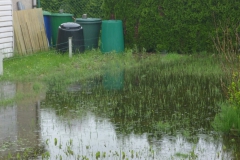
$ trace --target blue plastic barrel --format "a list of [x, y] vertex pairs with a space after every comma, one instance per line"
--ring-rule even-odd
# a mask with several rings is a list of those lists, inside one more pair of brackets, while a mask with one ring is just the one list
[[43, 11], [44, 23], [47, 37], [49, 44], [50, 47], [52, 45], [51, 34], [51, 24], [50, 19], [51, 13], [46, 11]]

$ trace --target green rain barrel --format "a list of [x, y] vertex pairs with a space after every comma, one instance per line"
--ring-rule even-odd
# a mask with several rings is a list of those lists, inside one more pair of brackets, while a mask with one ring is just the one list
[[63, 13], [52, 13], [50, 17], [51, 25], [52, 40], [52, 44], [54, 48], [56, 45], [58, 33], [58, 29], [61, 24], [64, 23], [69, 22], [73, 22], [73, 14]]
[[98, 48], [98, 44], [99, 38], [101, 27], [102, 20], [99, 18], [76, 18], [76, 23], [78, 23], [83, 27], [84, 41], [85, 49], [94, 49]]
[[113, 52], [120, 53], [124, 51], [124, 43], [123, 30], [122, 21], [120, 20], [103, 20], [102, 23], [101, 44], [101, 51], [104, 53]]

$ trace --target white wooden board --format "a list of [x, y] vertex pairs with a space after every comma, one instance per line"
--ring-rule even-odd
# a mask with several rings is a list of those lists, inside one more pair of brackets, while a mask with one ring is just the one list
[[0, 52], [5, 53], [3, 54], [8, 53], [14, 52], [13, 51], [13, 49], [11, 48], [7, 48], [3, 49], [0, 49]]
[[6, 42], [8, 43], [3, 43], [0, 45], [0, 49], [11, 48], [13, 47], [13, 43], [11, 42]]
[[12, 21], [13, 20], [12, 16], [3, 16], [1, 17], [0, 15], [0, 22], [8, 21]]
[[12, 6], [10, 5], [5, 5], [1, 6], [0, 4], [0, 11], [8, 11], [12, 9]]
[[7, 27], [1, 27], [0, 29], [0, 33], [5, 32], [13, 32], [13, 27], [11, 26]]
[[3, 16], [12, 16], [12, 11], [0, 11], [0, 15]]
[[13, 35], [14, 37], [13, 32], [4, 32], [6, 33], [1, 33], [0, 36], [0, 38], [13, 37]]
[[13, 42], [13, 37], [8, 37], [6, 38], [1, 38], [0, 41], [0, 45], [3, 43]]
[[11, 21], [5, 21], [7, 22], [2, 22], [0, 23], [0, 27], [11, 26], [13, 25], [13, 22]]
[[11, 0], [0, 0], [0, 5], [11, 5], [12, 4]]

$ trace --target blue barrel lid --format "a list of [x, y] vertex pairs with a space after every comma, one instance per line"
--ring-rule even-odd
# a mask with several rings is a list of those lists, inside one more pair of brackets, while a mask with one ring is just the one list
[[60, 26], [61, 28], [66, 29], [81, 29], [81, 25], [77, 23], [72, 22], [68, 22], [66, 23], [62, 23]]

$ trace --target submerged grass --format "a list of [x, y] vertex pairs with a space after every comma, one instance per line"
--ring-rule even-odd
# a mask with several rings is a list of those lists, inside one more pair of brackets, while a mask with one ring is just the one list
[[[197, 55], [190, 56], [173, 54], [161, 55], [156, 54], [147, 57], [136, 55], [141, 61], [138, 66], [133, 69], [126, 69], [119, 67], [119, 63], [107, 64], [102, 76], [84, 83], [90, 83], [91, 88], [83, 88], [83, 82], [78, 82], [74, 84], [81, 86], [80, 91], [70, 92], [66, 88], [58, 87], [63, 85], [58, 81], [52, 82], [47, 94], [46, 104], [53, 107], [56, 106], [59, 114], [67, 114], [67, 110], [62, 109], [60, 104], [67, 104], [70, 106], [76, 106], [75, 102], [85, 102], [84, 106], [96, 106], [95, 112], [107, 114], [114, 122], [119, 123], [119, 120], [123, 120], [120, 124], [119, 128], [120, 132], [130, 133], [134, 130], [134, 133], [151, 132], [167, 132], [176, 133], [176, 130], [183, 128], [188, 129], [192, 133], [199, 128], [208, 126], [210, 128], [209, 122], [214, 116], [218, 108], [216, 103], [224, 100], [224, 96], [222, 92], [220, 79], [223, 75], [219, 66], [217, 57]], [[183, 134], [187, 135], [185, 131]]]
[[[181, 132], [185, 137], [189, 137], [194, 134], [199, 133], [202, 128], [208, 131], [212, 129], [209, 123], [215, 115], [218, 109], [217, 102], [225, 100], [220, 85], [220, 80], [224, 75], [221, 70], [218, 57], [214, 55], [190, 55], [168, 54], [164, 55], [156, 54], [139, 54], [133, 55], [131, 51], [126, 52], [123, 54], [103, 54], [98, 51], [91, 51], [87, 53], [75, 55], [71, 59], [67, 55], [57, 54], [53, 51], [46, 53], [37, 53], [33, 55], [24, 57], [14, 57], [4, 61], [4, 75], [0, 77], [0, 81], [24, 82], [31, 82], [30, 88], [25, 92], [17, 91], [18, 100], [45, 92], [47, 97], [41, 102], [41, 108], [50, 107], [56, 109], [56, 114], [66, 117], [73, 117], [72, 111], [78, 111], [79, 116], [82, 116], [86, 110], [90, 110], [100, 116], [109, 118], [112, 123], [117, 124], [116, 133], [127, 134], [132, 133], [137, 134], [150, 133], [148, 139], [160, 137], [164, 134], [175, 135]], [[174, 155], [180, 158], [195, 157], [194, 149], [191, 153], [186, 155], [179, 152]], [[96, 158], [105, 157], [100, 150], [92, 155]], [[47, 152], [41, 157], [50, 157], [49, 153]], [[71, 155], [71, 147], [66, 152]], [[54, 139], [55, 147], [59, 143]], [[125, 158], [125, 153], [121, 152], [121, 153]]]
[[[32, 93], [28, 93], [28, 94], [44, 92], [46, 91], [47, 85], [58, 82], [61, 83], [61, 88], [73, 82], [80, 81], [91, 78], [99, 76], [103, 74], [105, 69], [118, 64], [118, 68], [123, 68], [127, 70], [143, 64], [141, 63], [152, 63], [152, 61], [162, 61], [166, 63], [173, 61], [179, 60], [185, 57], [177, 54], [170, 54], [165, 56], [144, 54], [142, 55], [133, 55], [131, 50], [128, 51], [122, 54], [111, 53], [109, 54], [103, 54], [98, 50], [87, 51], [86, 53], [82, 54], [76, 54], [70, 59], [67, 54], [57, 54], [54, 50], [47, 52], [41, 52], [26, 56], [15, 56], [8, 59], [4, 59], [4, 74], [0, 78], [0, 82], [34, 82], [34, 85], [32, 87]], [[4, 100], [1, 104], [5, 104], [10, 100]], [[18, 98], [22, 96], [17, 93]], [[16, 97], [12, 100], [19, 100]]]
[[[174, 54], [160, 55], [154, 54], [152, 55], [134, 55], [137, 65], [133, 68], [121, 66], [119, 63], [109, 63], [103, 66], [103, 74], [95, 79], [91, 79], [87, 81], [76, 81], [74, 85], [62, 87], [62, 82], [56, 79], [51, 82], [51, 86], [47, 91], [45, 100], [41, 104], [41, 108], [49, 108], [53, 109], [59, 117], [74, 118], [85, 115], [83, 113], [88, 111], [100, 117], [107, 118], [112, 124], [116, 125], [115, 132], [124, 135], [134, 134], [135, 135], [142, 135], [147, 132], [147, 139], [151, 142], [160, 140], [166, 135], [173, 137], [180, 134], [184, 136], [188, 142], [194, 145], [201, 139], [195, 135], [201, 134], [212, 135], [213, 129], [210, 123], [214, 118], [219, 109], [218, 103], [226, 100], [221, 89], [221, 83], [220, 79], [223, 79], [224, 75], [221, 70], [217, 56], [195, 55], [180, 55]], [[191, 151], [172, 153], [177, 158], [182, 159], [186, 158], [193, 159], [197, 159], [198, 154], [194, 146]], [[104, 157], [101, 151], [92, 153], [94, 157]], [[125, 157], [125, 153], [120, 152], [120, 154]], [[157, 151], [154, 151], [157, 158]], [[140, 154], [146, 155], [144, 152]], [[209, 154], [204, 152], [203, 154]]]

